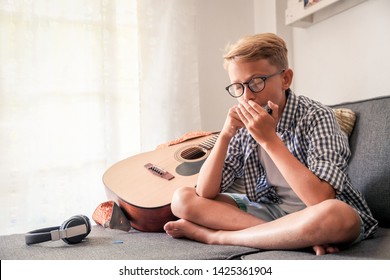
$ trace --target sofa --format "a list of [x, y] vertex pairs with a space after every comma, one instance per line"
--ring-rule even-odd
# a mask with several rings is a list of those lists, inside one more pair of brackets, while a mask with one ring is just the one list
[[390, 96], [381, 96], [379, 97], [334, 105], [333, 108], [346, 108], [352, 110], [356, 116], [356, 121], [349, 139], [352, 155], [348, 169], [353, 184], [364, 194], [373, 214], [379, 222], [379, 227], [374, 237], [359, 243], [338, 253], [319, 256], [315, 256], [311, 248], [299, 250], [260, 250], [246, 247], [234, 246], [207, 245], [185, 239], [173, 239], [164, 233], [156, 232], [143, 232], [132, 229], [128, 232], [116, 229], [107, 228], [100, 225], [92, 225], [90, 234], [80, 243], [73, 245], [69, 245], [61, 241], [47, 242], [26, 246], [24, 234], [16, 234], [4, 236], [0, 236], [0, 260], [22, 259], [55, 260], [101, 259], [120, 260], [206, 260], [210, 259], [281, 260], [313, 259], [318, 260], [353, 260], [357, 259], [366, 260], [390, 259], [390, 165], [388, 161], [390, 157], [390, 139], [389, 135], [390, 127]]

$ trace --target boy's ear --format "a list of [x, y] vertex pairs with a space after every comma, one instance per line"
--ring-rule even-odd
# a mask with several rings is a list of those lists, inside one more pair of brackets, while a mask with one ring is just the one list
[[288, 70], [287, 68], [283, 74], [283, 89], [286, 90], [289, 88], [290, 88], [292, 81], [293, 77], [293, 73], [292, 69], [288, 68]]

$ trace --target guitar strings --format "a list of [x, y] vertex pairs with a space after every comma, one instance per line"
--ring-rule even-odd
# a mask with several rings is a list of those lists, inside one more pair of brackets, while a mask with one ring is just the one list
[[[200, 149], [197, 147], [192, 147], [182, 152], [181, 155], [184, 159], [196, 159], [201, 157], [205, 155], [206, 153], [204, 150]], [[199, 144], [199, 147], [209, 150], [213, 147], [217, 139], [218, 135], [216, 135], [206, 140]]]
[[181, 156], [185, 159], [196, 159], [202, 157], [205, 153], [204, 151], [196, 147], [192, 147], [181, 153]]

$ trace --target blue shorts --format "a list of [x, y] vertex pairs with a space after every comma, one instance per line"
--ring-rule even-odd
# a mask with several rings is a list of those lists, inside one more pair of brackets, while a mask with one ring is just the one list
[[234, 200], [239, 208], [244, 211], [256, 217], [268, 222], [282, 217], [288, 214], [280, 208], [279, 205], [271, 203], [262, 203], [254, 202], [250, 201], [248, 197], [244, 194], [232, 193], [222, 193], [228, 196]]
[[362, 219], [360, 215], [358, 213], [358, 215], [360, 219], [360, 233], [358, 237], [352, 242], [349, 244], [347, 245], [350, 246], [354, 245], [358, 243], [364, 239], [365, 231], [364, 224]]
[[[273, 204], [254, 202], [250, 201], [248, 197], [244, 194], [232, 193], [222, 193], [228, 196], [234, 200], [239, 208], [244, 211], [250, 214], [267, 222], [275, 220], [284, 216], [288, 214], [283, 210], [277, 204]], [[352, 242], [348, 244], [344, 244], [348, 247], [358, 243], [364, 239], [364, 226], [362, 218], [358, 215], [360, 219], [360, 233], [358, 237]]]

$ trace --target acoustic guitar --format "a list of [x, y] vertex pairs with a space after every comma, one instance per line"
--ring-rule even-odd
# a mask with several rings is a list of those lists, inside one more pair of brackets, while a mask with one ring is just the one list
[[178, 219], [172, 214], [170, 205], [173, 194], [176, 189], [185, 186], [195, 187], [200, 169], [202, 165], [208, 156], [216, 141], [218, 134], [212, 134], [210, 135], [188, 140], [179, 144], [156, 150], [139, 154], [123, 160], [115, 164], [106, 171], [103, 176], [103, 180], [108, 198], [116, 202], [121, 208], [129, 219], [132, 227], [140, 231], [153, 232], [161, 232], [166, 222]]

